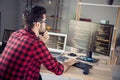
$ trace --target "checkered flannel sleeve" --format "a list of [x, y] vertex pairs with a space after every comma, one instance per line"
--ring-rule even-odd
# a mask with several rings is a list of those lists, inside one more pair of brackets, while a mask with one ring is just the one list
[[49, 51], [45, 45], [44, 43], [43, 46], [39, 46], [38, 50], [37, 48], [37, 53], [41, 52], [40, 56], [40, 60], [43, 65], [49, 70], [57, 75], [61, 75], [63, 73], [64, 69], [63, 65], [60, 63], [53, 57], [52, 56]]

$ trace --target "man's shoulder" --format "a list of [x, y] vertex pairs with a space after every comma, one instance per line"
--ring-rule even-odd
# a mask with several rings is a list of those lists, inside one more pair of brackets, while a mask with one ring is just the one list
[[25, 32], [25, 29], [20, 29], [14, 32], [18, 33], [22, 33]]
[[25, 32], [25, 30], [24, 29], [21, 29], [14, 31], [11, 36], [20, 36], [24, 34]]

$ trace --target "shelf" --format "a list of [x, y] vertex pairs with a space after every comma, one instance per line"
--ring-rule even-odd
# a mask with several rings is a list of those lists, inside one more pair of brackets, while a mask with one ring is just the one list
[[108, 33], [107, 29], [106, 31], [98, 29], [98, 31], [106, 34], [107, 31]]
[[49, 16], [47, 15], [48, 18], [60, 20], [61, 18], [62, 17], [53, 16]]
[[102, 51], [104, 52], [98, 51], [96, 52], [104, 55], [110, 55], [105, 53], [108, 53], [106, 52]]
[[97, 41], [106, 42], [110, 43], [109, 42], [111, 41], [102, 39], [97, 39]]
[[120, 6], [118, 5], [113, 5], [101, 4], [89, 3], [80, 2], [77, 4], [82, 5], [96, 6], [107, 7], [114, 7], [119, 8]]
[[109, 44], [98, 42], [100, 41], [96, 41], [95, 44], [96, 45], [101, 45], [99, 46], [105, 45], [103, 46], [108, 46]]
[[103, 35], [97, 35], [96, 37], [98, 40], [101, 39], [105, 40], [109, 40], [110, 36], [104, 36], [106, 35], [101, 36]]
[[113, 26], [104, 24], [105, 25], [101, 24], [102, 26], [99, 27], [101, 28], [98, 28], [96, 36], [95, 47], [94, 45], [95, 49], [95, 52], [98, 52], [105, 55], [109, 56], [110, 52], [111, 38], [112, 40], [111, 36], [112, 37]]
[[95, 51], [99, 52], [103, 51], [101, 52], [106, 52], [107, 54], [108, 50], [98, 49]]
[[57, 41], [58, 44], [62, 44], [63, 46], [64, 42]]

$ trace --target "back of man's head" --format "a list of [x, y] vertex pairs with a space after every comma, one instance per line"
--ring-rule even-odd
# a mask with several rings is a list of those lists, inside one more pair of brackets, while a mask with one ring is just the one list
[[31, 29], [33, 27], [33, 23], [39, 21], [41, 21], [43, 19], [43, 15], [46, 14], [46, 9], [44, 7], [38, 6], [33, 6], [26, 8], [23, 12], [23, 20], [26, 26]]

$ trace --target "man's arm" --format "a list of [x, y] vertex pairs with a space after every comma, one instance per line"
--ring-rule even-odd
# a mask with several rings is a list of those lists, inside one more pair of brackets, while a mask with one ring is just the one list
[[64, 62], [63, 61], [64, 71], [65, 73], [69, 68], [71, 66], [75, 63], [77, 62], [77, 60], [72, 58], [69, 59]]

